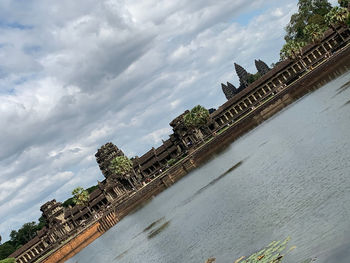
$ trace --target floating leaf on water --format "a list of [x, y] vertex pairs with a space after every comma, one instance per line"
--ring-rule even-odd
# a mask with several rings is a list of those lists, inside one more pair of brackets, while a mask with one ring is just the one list
[[297, 246], [293, 246], [287, 251], [289, 252], [295, 249], [296, 247]]
[[[238, 263], [246, 257], [244, 256], [241, 257], [234, 262], [234, 263]], [[243, 262], [242, 261], [242, 263], [243, 263]]]

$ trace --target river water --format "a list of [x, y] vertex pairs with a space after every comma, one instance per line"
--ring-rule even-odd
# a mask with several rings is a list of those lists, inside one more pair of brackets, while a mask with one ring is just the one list
[[148, 263], [189, 262], [202, 263], [209, 257], [216, 257], [218, 263], [233, 262], [243, 255], [247, 256], [266, 246], [273, 240], [279, 240], [291, 237], [289, 243], [297, 247], [284, 258], [282, 262], [293, 263], [300, 263], [312, 258], [321, 263], [350, 263], [350, 73], [348, 73], [301, 99], [232, 144], [228, 148], [206, 164], [185, 177], [173, 186], [151, 200], [147, 205], [125, 218], [101, 237], [67, 262], [73, 263], [108, 262], [134, 263], [143, 262]]

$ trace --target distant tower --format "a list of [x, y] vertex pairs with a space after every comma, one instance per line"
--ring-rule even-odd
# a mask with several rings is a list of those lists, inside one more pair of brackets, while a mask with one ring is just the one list
[[221, 83], [222, 90], [225, 95], [225, 96], [227, 100], [231, 99], [234, 95], [233, 91], [227, 86], [225, 84]]
[[117, 146], [110, 142], [109, 142], [99, 148], [95, 155], [97, 163], [98, 163], [101, 171], [103, 175], [107, 178], [111, 175], [113, 175], [113, 173], [111, 172], [109, 167], [112, 160], [119, 156], [123, 156], [124, 154]]
[[48, 202], [47, 202], [41, 206], [40, 210], [42, 211], [42, 215], [45, 219], [48, 227], [51, 228], [65, 222], [64, 213], [64, 209], [62, 205], [62, 203], [58, 202], [54, 199]]
[[248, 79], [249, 73], [241, 66], [235, 63], [234, 62], [235, 69], [237, 74], [239, 78], [240, 84], [240, 88], [243, 87], [247, 87], [248, 85]]
[[261, 76], [262, 75], [263, 75], [267, 73], [270, 69], [267, 65], [266, 63], [261, 60], [255, 60], [255, 65], [257, 69]]

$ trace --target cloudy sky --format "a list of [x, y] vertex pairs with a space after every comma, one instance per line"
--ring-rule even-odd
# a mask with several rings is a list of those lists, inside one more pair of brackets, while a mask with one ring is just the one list
[[229, 81], [237, 85], [238, 81], [234, 73], [233, 62], [239, 63], [251, 72], [255, 74], [254, 59], [262, 59], [269, 65], [278, 60], [279, 50], [283, 44], [284, 26], [288, 23], [291, 13], [296, 11], [297, 0], [201, 0], [188, 1], [144, 0], [62, 0], [58, 1], [36, 0], [0, 0], [0, 230], [0, 234], [6, 240], [11, 229], [18, 229], [23, 223], [40, 218], [40, 204], [54, 198], [62, 202], [71, 195], [71, 190], [77, 186], [88, 187], [103, 179], [94, 158], [95, 151], [103, 144], [111, 140], [129, 156], [141, 155], [153, 146], [158, 146], [172, 133], [168, 123], [185, 110], [199, 104], [208, 108], [217, 107], [226, 101], [219, 83]]

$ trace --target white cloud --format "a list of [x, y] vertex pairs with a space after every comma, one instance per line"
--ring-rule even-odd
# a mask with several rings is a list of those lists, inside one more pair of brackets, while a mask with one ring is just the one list
[[[0, 233], [5, 239], [10, 230], [40, 216], [39, 206], [52, 198], [62, 201], [70, 196], [71, 189], [79, 185], [86, 187], [103, 179], [94, 158], [97, 148], [106, 142], [111, 141], [118, 145], [128, 156], [141, 155], [151, 147], [159, 145], [171, 132], [169, 122], [183, 111], [199, 104], [209, 107], [216, 107], [226, 101], [220, 87], [220, 82], [237, 82], [233, 68], [234, 61], [254, 72], [254, 58], [264, 59], [267, 63], [275, 62], [283, 42], [283, 29], [296, 6], [296, 0], [280, 1], [275, 0], [235, 1], [224, 0], [186, 1], [145, 0], [141, 1], [120, 1], [64, 0], [53, 3], [44, 0], [36, 1], [13, 1], [6, 0], [0, 2], [0, 40], [0, 217]], [[246, 25], [233, 22], [241, 15], [251, 19]], [[248, 16], [262, 8], [262, 12], [252, 18]]]

